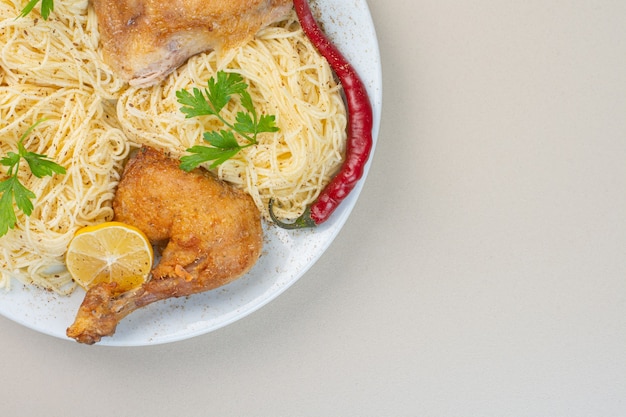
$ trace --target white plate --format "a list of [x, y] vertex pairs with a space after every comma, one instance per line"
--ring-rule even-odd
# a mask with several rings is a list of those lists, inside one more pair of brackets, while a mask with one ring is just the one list
[[[227, 325], [255, 311], [279, 295], [300, 278], [320, 257], [340, 231], [356, 202], [372, 158], [366, 167], [364, 178], [326, 223], [314, 229], [289, 231], [270, 226], [265, 229], [266, 243], [262, 256], [251, 272], [233, 283], [218, 289], [184, 298], [167, 300], [150, 305], [133, 313], [120, 322], [114, 335], [102, 339], [99, 345], [124, 346], [152, 345], [182, 340], [209, 332]], [[380, 55], [375, 31], [366, 0], [318, 0], [311, 3], [326, 32], [356, 68], [368, 89], [374, 112], [374, 149], [379, 128], [382, 102], [382, 85]], [[83, 291], [76, 291], [70, 298], [15, 283], [10, 291], [0, 293], [0, 314], [34, 330], [57, 337], [69, 340], [65, 334], [66, 329], [72, 322], [84, 295]]]

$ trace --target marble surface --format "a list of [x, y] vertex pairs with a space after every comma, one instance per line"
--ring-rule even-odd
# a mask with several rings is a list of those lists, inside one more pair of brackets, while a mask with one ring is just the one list
[[249, 316], [217, 331], [180, 342], [144, 347], [83, 346], [36, 332], [0, 317], [1, 372], [0, 409], [6, 416], [368, 416], [621, 417], [626, 415], [626, 54], [624, 49], [626, 2], [610, 0], [568, 2], [563, 0], [546, 1], [370, 0], [369, 4], [379, 38], [384, 77], [382, 121], [378, 145], [366, 183], [350, 218], [327, 252], [297, 283], [275, 300]]

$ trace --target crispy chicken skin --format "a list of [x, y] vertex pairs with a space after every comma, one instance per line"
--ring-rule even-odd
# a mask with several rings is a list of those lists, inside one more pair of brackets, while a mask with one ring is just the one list
[[179, 168], [179, 161], [168, 157], [163, 152], [144, 147], [127, 163], [113, 203], [115, 220], [130, 224], [142, 230], [154, 245], [163, 247], [160, 260], [152, 272], [152, 278], [137, 289], [122, 293], [116, 291], [115, 284], [101, 284], [89, 289], [73, 323], [67, 330], [67, 335], [81, 343], [92, 344], [114, 333], [118, 322], [133, 311], [153, 302], [167, 298], [185, 296], [214, 289], [230, 282], [248, 272], [260, 256], [263, 238], [260, 213], [250, 196], [219, 180], [205, 170], [197, 169], [188, 174]]
[[292, 0], [92, 0], [97, 18], [105, 60], [119, 76], [133, 85], [146, 86], [159, 82], [168, 74], [192, 56], [203, 51], [227, 49], [238, 46], [249, 40], [263, 27], [283, 17], [292, 8]]

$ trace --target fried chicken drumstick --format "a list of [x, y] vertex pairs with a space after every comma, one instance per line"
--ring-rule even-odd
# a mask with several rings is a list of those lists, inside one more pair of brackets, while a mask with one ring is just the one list
[[113, 203], [115, 220], [132, 225], [142, 230], [154, 245], [163, 247], [160, 261], [152, 271], [151, 279], [138, 288], [125, 292], [116, 291], [115, 284], [99, 284], [88, 291], [78, 311], [75, 321], [67, 330], [67, 335], [81, 343], [92, 344], [114, 333], [118, 322], [133, 311], [156, 301], [168, 298], [185, 296], [214, 289], [232, 281], [249, 271], [260, 255], [262, 244], [261, 214], [249, 196], [200, 169], [188, 173], [179, 169], [179, 162], [154, 149], [144, 147], [127, 163]]

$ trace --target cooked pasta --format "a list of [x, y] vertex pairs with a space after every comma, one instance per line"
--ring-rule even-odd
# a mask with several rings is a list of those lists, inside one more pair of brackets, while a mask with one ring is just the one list
[[[118, 100], [118, 118], [133, 145], [148, 145], [169, 150], [182, 155], [188, 147], [202, 143], [202, 132], [223, 127], [214, 117], [186, 119], [179, 109], [175, 93], [180, 89], [206, 88], [207, 80], [219, 70], [238, 72], [245, 78], [258, 113], [275, 115], [280, 132], [260, 135], [258, 145], [244, 149], [238, 155], [219, 166], [218, 173], [220, 177], [243, 188], [252, 196], [260, 210], [267, 216], [267, 206], [270, 196], [277, 201], [276, 213], [283, 218], [296, 218], [314, 200], [342, 161], [346, 131], [346, 116], [340, 89], [327, 62], [320, 56], [302, 32], [294, 14], [289, 21], [262, 30], [253, 41], [222, 56], [214, 52], [193, 57], [159, 86], [151, 89], [131, 88], [124, 92]], [[227, 120], [234, 120], [236, 112], [242, 109], [233, 101], [225, 110]]]
[[71, 278], [65, 269], [63, 259], [69, 242], [78, 228], [91, 224], [102, 222], [112, 218], [111, 202], [123, 163], [129, 151], [129, 145], [122, 131], [114, 125], [116, 121], [113, 112], [105, 106], [101, 98], [89, 91], [70, 88], [39, 87], [31, 84], [18, 84], [11, 86], [0, 86], [0, 120], [5, 121], [0, 128], [0, 150], [2, 155], [14, 150], [21, 134], [38, 120], [45, 120], [25, 139], [24, 146], [31, 151], [45, 154], [66, 169], [66, 174], [40, 178], [31, 175], [25, 170], [20, 171], [20, 181], [37, 196], [33, 212], [29, 217], [18, 211], [18, 225], [1, 238], [0, 272], [6, 286], [12, 276], [24, 282], [31, 283], [60, 292], [67, 292], [73, 289]]
[[[44, 120], [26, 138], [24, 144], [28, 150], [46, 155], [67, 170], [66, 174], [38, 179], [22, 169], [19, 176], [22, 183], [36, 194], [33, 213], [27, 217], [17, 209], [17, 226], [0, 239], [0, 285], [8, 288], [13, 278], [64, 294], [73, 291], [74, 285], [64, 265], [64, 253], [75, 232], [84, 226], [113, 219], [111, 204], [125, 160], [132, 149], [145, 145], [161, 148], [181, 157], [190, 146], [202, 143], [202, 132], [222, 127], [213, 117], [186, 119], [175, 97], [179, 89], [205, 88], [208, 79], [219, 70], [238, 72], [244, 77], [258, 112], [275, 115], [280, 132], [260, 135], [258, 145], [247, 148], [215, 170], [220, 177], [248, 191], [265, 216], [269, 197], [277, 200], [276, 213], [286, 218], [295, 218], [314, 200], [341, 163], [345, 144], [346, 116], [340, 89], [327, 63], [314, 49], [302, 32], [293, 13], [288, 19], [263, 30], [250, 43], [221, 55], [213, 52], [195, 56], [160, 84], [149, 88], [131, 88], [115, 77], [102, 60], [95, 16], [87, 1], [55, 0], [55, 11], [47, 22], [33, 14], [16, 20], [23, 5], [19, 0], [0, 0], [0, 157], [15, 150], [22, 134], [37, 121]], [[233, 119], [240, 108], [235, 101], [225, 108], [227, 119]]]
[[1, 66], [4, 71], [5, 83], [33, 83], [61, 87], [89, 88], [102, 98], [114, 99], [125, 86], [123, 81], [114, 77], [112, 72], [104, 62], [98, 44], [99, 38], [96, 15], [88, 5], [88, 0], [55, 0], [55, 11], [47, 21], [31, 16], [17, 19], [24, 2], [17, 0], [0, 0], [1, 21], [0, 26], [0, 50]]

